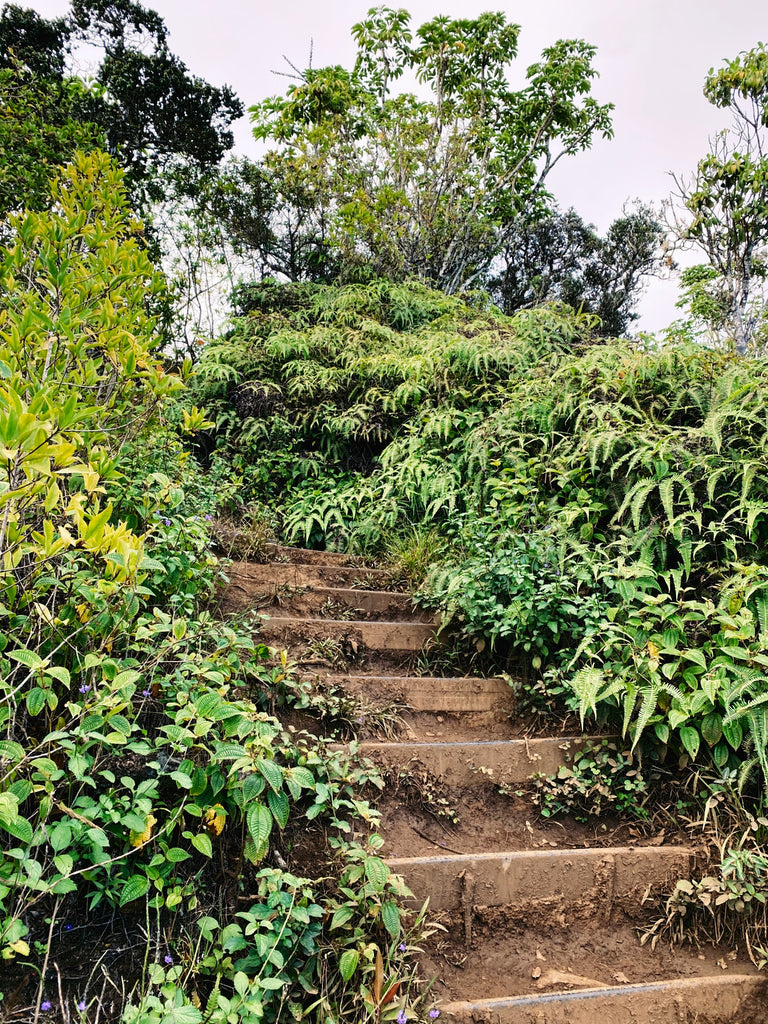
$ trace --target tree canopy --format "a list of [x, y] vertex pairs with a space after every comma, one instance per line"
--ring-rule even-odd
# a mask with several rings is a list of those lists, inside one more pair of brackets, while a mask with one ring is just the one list
[[532, 222], [520, 222], [506, 244], [498, 274], [489, 281], [490, 292], [501, 308], [508, 314], [550, 301], [564, 302], [574, 308], [599, 315], [603, 335], [619, 337], [625, 334], [637, 317], [634, 310], [643, 278], [659, 273], [664, 259], [661, 247], [664, 231], [651, 207], [639, 205], [633, 210], [628, 210], [610, 225], [603, 238], [572, 209], [564, 213], [555, 211]]
[[[520, 214], [547, 207], [547, 177], [561, 158], [587, 148], [596, 135], [611, 136], [611, 104], [600, 105], [591, 95], [595, 48], [580, 40], [560, 40], [544, 50], [540, 60], [527, 69], [524, 88], [512, 89], [508, 78], [518, 51], [519, 26], [507, 23], [504, 13], [486, 13], [474, 19], [435, 18], [412, 31], [408, 11], [382, 7], [369, 10], [367, 18], [352, 28], [358, 54], [352, 70], [338, 66], [304, 69], [285, 97], [273, 96], [250, 108], [256, 138], [274, 144], [264, 162], [292, 216], [302, 254], [339, 251], [347, 268], [363, 265], [372, 273], [393, 278], [413, 276], [450, 293], [471, 285], [489, 268]], [[395, 92], [394, 84], [405, 77], [414, 82], [417, 91]], [[295, 278], [304, 268], [287, 265], [279, 269]]]
[[58, 85], [72, 77], [71, 50], [79, 41], [91, 44], [100, 52], [94, 87], [81, 92], [76, 113], [81, 120], [93, 122], [103, 130], [108, 151], [119, 156], [134, 192], [146, 189], [153, 172], [177, 158], [202, 166], [215, 166], [234, 143], [230, 124], [243, 113], [243, 105], [229, 86], [215, 87], [192, 73], [169, 48], [166, 27], [160, 15], [131, 0], [72, 0], [68, 17], [47, 21], [30, 9], [7, 3], [0, 13], [0, 67], [9, 67], [13, 59], [23, 62], [37, 77]]
[[718, 71], [711, 69], [705, 81], [704, 94], [713, 105], [731, 111], [733, 127], [716, 135], [691, 180], [676, 177], [677, 199], [683, 211], [675, 228], [681, 242], [697, 249], [705, 256], [706, 263], [685, 271], [683, 303], [688, 305], [694, 317], [712, 331], [732, 338], [738, 353], [743, 354], [762, 339], [766, 329], [764, 287], [768, 270], [768, 83], [768, 51], [762, 43], [753, 49], [742, 53]]

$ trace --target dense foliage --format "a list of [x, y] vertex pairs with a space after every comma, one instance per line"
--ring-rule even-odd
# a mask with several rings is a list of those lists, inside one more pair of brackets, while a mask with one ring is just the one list
[[424, 588], [424, 597], [498, 658], [521, 657], [586, 713], [615, 718], [634, 742], [653, 741], [660, 757], [668, 750], [681, 760], [710, 759], [721, 767], [760, 764], [768, 775], [768, 701], [764, 647], [768, 624], [768, 478], [763, 470], [766, 429], [764, 364], [682, 343], [663, 347], [595, 338], [594, 319], [552, 306], [504, 317], [489, 306], [442, 296], [419, 285], [378, 284], [365, 287], [263, 286], [241, 292], [242, 316], [230, 336], [208, 350], [199, 373], [198, 393], [216, 419], [218, 451], [243, 473], [242, 495], [278, 504], [286, 540], [378, 551], [396, 534], [430, 526], [451, 541]]
[[[200, 412], [174, 404], [183, 381], [166, 370], [158, 354], [159, 335], [148, 307], [164, 283], [149, 261], [126, 203], [122, 173], [105, 154], [77, 155], [52, 186], [52, 210], [9, 217], [10, 244], [0, 251], [0, 727], [0, 993], [9, 1012], [34, 1016], [56, 1004], [64, 1017], [103, 1013], [105, 977], [125, 993], [115, 1012], [131, 1023], [301, 1019], [313, 1009], [334, 1019], [357, 1019], [364, 1006], [381, 1004], [383, 979], [408, 979], [409, 941], [400, 910], [403, 888], [377, 854], [376, 815], [361, 793], [377, 774], [313, 738], [288, 734], [269, 712], [294, 692], [284, 664], [268, 665], [269, 650], [255, 646], [246, 622], [221, 623], [206, 607], [222, 577], [210, 549], [210, 522], [231, 485], [225, 473], [203, 481], [182, 437], [206, 424]], [[315, 828], [315, 879], [292, 874], [276, 851], [299, 847], [308, 827]], [[409, 999], [406, 985], [386, 1012], [401, 1014]], [[85, 978], [79, 969], [95, 948], [103, 950]], [[53, 984], [47, 964], [60, 965]], [[129, 938], [114, 942], [115, 926]]]
[[215, 165], [232, 146], [231, 122], [243, 113], [242, 105], [229, 87], [216, 88], [190, 72], [181, 60], [169, 50], [166, 25], [156, 12], [132, 0], [73, 0], [68, 16], [47, 21], [31, 9], [5, 3], [0, 14], [0, 68], [11, 67], [20, 60], [48, 89], [63, 88], [76, 78], [71, 53], [85, 42], [100, 56], [93, 83], [78, 96], [77, 110], [80, 119], [96, 123], [104, 134], [109, 151], [123, 163], [135, 199], [152, 186], [150, 178], [170, 160], [182, 159], [204, 167]]
[[[348, 266], [394, 278], [411, 275], [451, 294], [476, 282], [502, 248], [516, 217], [540, 209], [546, 199], [545, 180], [561, 158], [587, 149], [593, 137], [611, 135], [611, 104], [600, 105], [591, 94], [595, 48], [580, 40], [560, 40], [544, 50], [539, 61], [527, 68], [524, 87], [516, 90], [509, 85], [520, 30], [499, 11], [464, 20], [439, 16], [411, 31], [409, 12], [379, 6], [351, 29], [358, 49], [354, 67], [307, 68], [284, 97], [271, 97], [250, 108], [256, 137], [274, 144], [264, 161], [286, 208], [293, 209], [291, 224], [301, 262], [321, 260], [325, 250]], [[420, 92], [395, 92], [394, 84], [406, 75], [419, 81]], [[296, 280], [297, 263], [280, 269]]]
[[706, 263], [687, 269], [683, 276], [683, 305], [688, 309], [694, 324], [717, 339], [732, 338], [738, 353], [764, 350], [766, 335], [765, 320], [768, 232], [768, 49], [760, 42], [754, 49], [742, 53], [716, 71], [711, 69], [705, 81], [704, 96], [715, 106], [730, 111], [733, 126], [711, 138], [709, 150], [690, 179], [675, 176], [677, 206], [674, 229], [682, 245], [703, 256]]
[[[765, 312], [753, 286], [763, 281], [763, 154], [713, 153], [699, 168], [701, 188], [686, 198], [690, 233], [723, 257], [683, 278], [692, 317], [733, 335], [737, 352], [692, 344], [690, 324], [662, 341], [605, 339], [606, 328], [626, 327], [639, 277], [657, 264], [658, 226], [649, 210], [617, 222], [601, 240], [573, 214], [561, 219], [546, 209], [545, 178], [556, 160], [610, 131], [609, 110], [590, 97], [593, 49], [577, 40], [554, 44], [514, 92], [504, 77], [519, 35], [500, 13], [469, 21], [436, 18], [411, 35], [406, 12], [377, 9], [355, 28], [356, 67], [308, 69], [290, 94], [253, 109], [257, 133], [280, 144], [263, 163], [214, 167], [228, 146], [237, 99], [193, 77], [169, 51], [163, 19], [132, 0], [72, 0], [70, 17], [50, 21], [10, 4], [0, 14], [0, 534], [0, 997], [25, 1001], [31, 1020], [58, 1001], [64, 1017], [102, 1013], [104, 985], [125, 979], [117, 1014], [127, 1024], [423, 1019], [426, 1005], [410, 991], [412, 942], [401, 881], [388, 872], [364, 787], [384, 785], [371, 765], [281, 726], [275, 707], [313, 700], [281, 659], [253, 642], [249, 620], [218, 621], [211, 609], [224, 575], [210, 544], [216, 514], [273, 522], [284, 540], [389, 558], [485, 669], [525, 669], [529, 698], [621, 729], [633, 748], [592, 747], [561, 777], [535, 784], [543, 811], [588, 817], [604, 807], [643, 817], [647, 783], [635, 757], [713, 769], [734, 806], [768, 779], [768, 408], [765, 364], [740, 354], [759, 339]], [[189, 364], [172, 373], [155, 311], [167, 307], [168, 289], [127, 198], [161, 199], [155, 237], [258, 254], [258, 271], [279, 270], [303, 284], [263, 279], [237, 288], [231, 330], [207, 347], [185, 395]], [[765, 53], [761, 46], [708, 79], [710, 98], [748, 118], [744, 139], [763, 145]], [[679, 890], [659, 933], [718, 893], [737, 912], [746, 884], [765, 873], [762, 854], [731, 850], [718, 877]], [[97, 43], [103, 54], [94, 88], [66, 76], [71, 43], [80, 38]], [[80, 949], [104, 949], [90, 976], [65, 971], [54, 987], [50, 965], [64, 963], [76, 929]], [[426, 101], [390, 88], [408, 71], [432, 92]], [[504, 316], [485, 292], [459, 291], [493, 272]], [[190, 255], [184, 279], [192, 291], [200, 267]], [[117, 920], [129, 941], [112, 942]]]

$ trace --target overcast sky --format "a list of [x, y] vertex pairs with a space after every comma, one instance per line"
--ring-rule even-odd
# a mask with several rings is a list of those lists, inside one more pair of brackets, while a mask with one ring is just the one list
[[[403, 0], [415, 27], [439, 14], [469, 18], [488, 10], [503, 10], [509, 20], [521, 25], [519, 62], [523, 67], [537, 59], [542, 49], [560, 38], [582, 38], [598, 47], [596, 66], [600, 74], [593, 91], [598, 101], [615, 103], [613, 141], [597, 141], [589, 152], [561, 162], [548, 182], [562, 207], [574, 206], [582, 216], [603, 231], [620, 212], [626, 199], [638, 198], [658, 203], [670, 192], [669, 171], [689, 172], [706, 150], [709, 134], [726, 125], [721, 112], [708, 105], [701, 92], [707, 70], [768, 38], [768, 5], [762, 0], [535, 0], [530, 4], [494, 2], [490, 0]], [[142, 0], [161, 14], [169, 28], [171, 48], [186, 62], [190, 70], [217, 85], [230, 84], [247, 106], [275, 92], [284, 92], [289, 83], [272, 72], [286, 69], [283, 54], [299, 67], [306, 66], [312, 44], [314, 66], [352, 63], [354, 50], [349, 27], [364, 17], [372, 2], [362, 0]], [[651, 331], [666, 326], [674, 317], [675, 285], [653, 282], [642, 302], [640, 327]], [[67, 0], [14, 0], [49, 17], [67, 12]], [[237, 150], [247, 155], [258, 155], [245, 118], [237, 127]]]

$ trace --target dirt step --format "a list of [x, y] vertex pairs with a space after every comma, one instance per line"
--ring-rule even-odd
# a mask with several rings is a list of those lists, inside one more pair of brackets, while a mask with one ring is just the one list
[[352, 567], [363, 565], [364, 561], [361, 557], [344, 553], [313, 550], [290, 547], [269, 543], [265, 547], [265, 555], [273, 562], [286, 562], [305, 565], [318, 565]]
[[414, 894], [414, 903], [420, 906], [428, 894], [431, 912], [451, 911], [467, 906], [523, 906], [530, 903], [554, 902], [560, 907], [588, 899], [596, 914], [610, 914], [615, 903], [632, 893], [636, 904], [638, 889], [641, 893], [648, 887], [689, 876], [694, 854], [688, 847], [615, 847], [608, 849], [568, 849], [396, 858], [387, 861], [392, 871], [402, 876]]
[[321, 677], [331, 683], [338, 684], [353, 694], [363, 693], [372, 699], [398, 700], [407, 704], [415, 711], [442, 713], [508, 712], [512, 708], [514, 696], [511, 686], [501, 678], [406, 676], [318, 674], [304, 673], [302, 678], [309, 679]]
[[391, 576], [387, 571], [360, 567], [289, 563], [275, 563], [263, 564], [247, 562], [233, 562], [226, 572], [230, 582], [225, 591], [223, 605], [225, 611], [230, 612], [253, 607], [277, 591], [281, 591], [286, 596], [291, 591], [322, 587], [350, 589], [386, 589]]
[[[546, 1008], [549, 997], [558, 993], [615, 989], [622, 997], [624, 1010], [634, 1009], [630, 986], [694, 979], [704, 984], [709, 978], [754, 977], [759, 974], [744, 954], [734, 953], [727, 945], [698, 947], [640, 944], [636, 920], [624, 918], [620, 907], [610, 919], [590, 914], [590, 899], [584, 899], [578, 907], [531, 903], [518, 908], [473, 906], [471, 916], [460, 913], [441, 916], [445, 931], [436, 931], [426, 943], [420, 966], [426, 977], [435, 977], [434, 997], [449, 1004], [457, 1002], [482, 1003], [529, 998], [525, 1006], [534, 1021], [551, 1018], [534, 1016]], [[692, 1022], [700, 1018], [680, 1014], [659, 1021]], [[602, 1024], [614, 1024], [615, 1017], [596, 1014], [591, 1019]], [[489, 1013], [471, 1020], [507, 1020]], [[528, 1020], [524, 1017], [510, 1016], [509, 1021]], [[567, 1009], [579, 1001], [573, 998]]]
[[530, 996], [462, 1001], [440, 1004], [441, 1019], [459, 1024], [589, 1024], [683, 1024], [694, 1021], [699, 1024], [766, 1024], [766, 980], [752, 975], [732, 974], [586, 989], [568, 992], [555, 992]]
[[339, 618], [342, 612], [354, 613], [354, 618], [434, 622], [436, 618], [432, 612], [417, 608], [409, 595], [395, 592], [347, 588], [319, 587], [300, 593], [284, 595], [275, 590], [272, 596], [272, 601], [267, 610], [271, 616], [289, 616]]
[[409, 742], [365, 742], [360, 744], [360, 752], [374, 760], [402, 766], [409, 761], [420, 764], [452, 786], [468, 787], [486, 785], [488, 781], [513, 783], [524, 782], [536, 773], [552, 774], [562, 765], [568, 763], [588, 741], [599, 741], [604, 737], [547, 737], [535, 739], [519, 739], [463, 742], [459, 741], [415, 743]]
[[277, 616], [263, 620], [260, 629], [261, 637], [266, 640], [275, 640], [285, 645], [310, 640], [342, 639], [377, 652], [396, 651], [418, 651], [429, 641], [434, 641], [438, 632], [434, 624], [405, 621], [385, 622], [380, 621], [289, 618]]

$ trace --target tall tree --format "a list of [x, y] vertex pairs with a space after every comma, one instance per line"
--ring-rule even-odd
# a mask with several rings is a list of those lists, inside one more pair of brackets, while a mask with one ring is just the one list
[[[275, 144], [264, 161], [275, 187], [303, 223], [308, 246], [338, 252], [347, 267], [363, 264], [375, 273], [391, 277], [414, 276], [452, 293], [477, 281], [502, 249], [520, 213], [546, 207], [548, 174], [563, 157], [587, 148], [596, 134], [611, 136], [610, 105], [600, 105], [590, 94], [595, 48], [579, 40], [562, 40], [544, 50], [541, 60], [527, 68], [525, 87], [512, 90], [507, 79], [517, 53], [519, 26], [507, 23], [503, 13], [486, 13], [474, 19], [434, 18], [411, 33], [409, 12], [379, 7], [352, 29], [359, 51], [352, 71], [337, 66], [303, 70], [285, 97], [271, 97], [250, 109], [256, 138]], [[407, 73], [419, 82], [420, 93], [394, 91], [394, 84]]]
[[714, 106], [731, 111], [733, 127], [718, 134], [690, 180], [675, 176], [677, 214], [674, 225], [679, 244], [695, 248], [705, 256], [706, 263], [684, 272], [684, 301], [696, 319], [718, 335], [732, 338], [737, 353], [745, 354], [767, 330], [765, 284], [768, 273], [768, 51], [762, 43], [753, 49], [742, 53], [718, 71], [709, 70], [703, 93]]
[[229, 86], [215, 87], [189, 72], [185, 64], [169, 50], [167, 27], [157, 13], [132, 0], [72, 0], [68, 17], [47, 22], [32, 10], [7, 3], [0, 14], [0, 66], [7, 66], [14, 55], [44, 80], [60, 83], [73, 75], [69, 60], [71, 48], [79, 42], [90, 42], [101, 54], [95, 73], [95, 86], [80, 97], [80, 118], [98, 124], [105, 133], [107, 147], [126, 167], [128, 183], [136, 199], [155, 198], [158, 189], [153, 187], [152, 176], [173, 161], [187, 160], [201, 167], [215, 166], [234, 143], [230, 123], [244, 112], [242, 104]]
[[611, 224], [603, 238], [572, 209], [563, 214], [557, 211], [531, 222], [521, 221], [508, 241], [499, 262], [500, 271], [489, 280], [489, 289], [506, 314], [552, 301], [562, 301], [575, 309], [598, 314], [604, 335], [618, 337], [624, 335], [638, 316], [634, 311], [644, 278], [660, 273], [664, 262], [662, 247], [664, 230], [651, 207], [639, 204]]
[[0, 233], [4, 233], [3, 223], [8, 214], [23, 209], [39, 211], [50, 206], [52, 199], [50, 180], [54, 168], [69, 161], [77, 150], [90, 150], [102, 144], [103, 138], [97, 127], [80, 119], [85, 90], [77, 80], [68, 81], [42, 78], [26, 65], [17, 63], [0, 69]]

